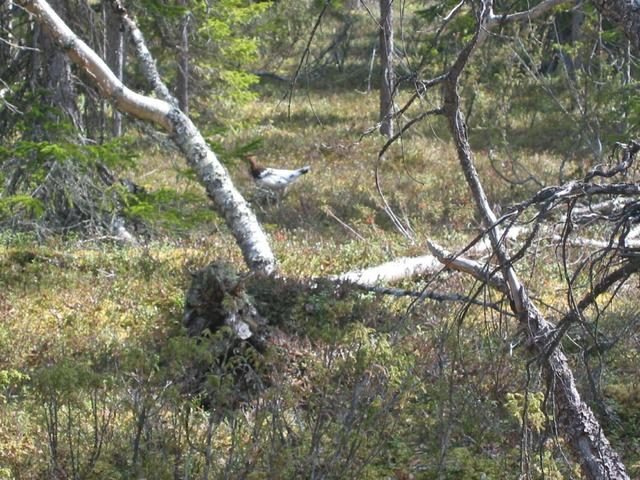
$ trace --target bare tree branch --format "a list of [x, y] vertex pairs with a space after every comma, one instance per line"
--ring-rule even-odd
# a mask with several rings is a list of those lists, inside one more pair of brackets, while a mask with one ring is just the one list
[[291, 116], [291, 104], [297, 80], [298, 80], [303, 64], [307, 61], [310, 54], [310, 47], [316, 32], [321, 23], [323, 17], [329, 7], [330, 1], [325, 1], [321, 10], [311, 31], [306, 45], [295, 72], [290, 82], [288, 90], [283, 99], [288, 98], [288, 116]]
[[497, 303], [493, 303], [483, 302], [468, 296], [456, 294], [448, 294], [430, 290], [416, 291], [397, 288], [378, 286], [367, 286], [355, 284], [350, 284], [356, 288], [365, 291], [374, 293], [399, 297], [412, 297], [418, 299], [429, 299], [442, 302], [459, 302], [490, 308], [503, 314], [503, 311]]
[[543, 16], [555, 7], [564, 4], [573, 4], [578, 3], [578, 0], [545, 0], [527, 10], [509, 14], [495, 14], [491, 8], [488, 20], [486, 27], [488, 31], [497, 25], [507, 23], [534, 19]]
[[549, 356], [558, 345], [569, 327], [575, 322], [579, 320], [582, 313], [586, 308], [595, 303], [598, 297], [608, 291], [615, 283], [620, 282], [624, 283], [632, 274], [640, 271], [640, 257], [634, 257], [622, 266], [605, 277], [596, 285], [576, 304], [576, 308], [567, 313], [557, 324], [556, 328], [556, 332], [544, 356]]
[[[629, 479], [626, 469], [609, 443], [591, 409], [583, 402], [577, 390], [574, 378], [567, 361], [560, 348], [556, 349], [547, 357], [548, 345], [552, 342], [554, 329], [533, 304], [510, 261], [499, 231], [494, 227], [497, 217], [491, 208], [474, 164], [474, 158], [469, 144], [466, 122], [460, 107], [460, 98], [457, 91], [459, 79], [475, 48], [486, 38], [494, 20], [491, 0], [484, 0], [478, 15], [478, 25], [474, 37], [461, 51], [451, 67], [449, 75], [444, 83], [444, 108], [464, 175], [484, 224], [489, 230], [489, 238], [507, 286], [512, 308], [521, 323], [522, 331], [526, 333], [529, 347], [542, 362], [543, 372], [553, 394], [558, 412], [558, 421], [562, 425], [564, 435], [579, 458], [586, 476], [591, 479]], [[573, 186], [559, 190], [546, 190], [543, 198], [547, 203], [553, 195], [566, 195], [573, 190]]]

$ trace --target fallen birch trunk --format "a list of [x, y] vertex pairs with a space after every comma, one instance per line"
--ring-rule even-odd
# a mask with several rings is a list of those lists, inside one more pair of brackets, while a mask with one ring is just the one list
[[418, 257], [402, 257], [392, 261], [373, 267], [351, 271], [329, 277], [329, 281], [351, 283], [356, 285], [369, 287], [398, 281], [420, 275], [425, 275], [437, 272], [441, 267], [440, 263], [432, 254]]
[[485, 264], [459, 256], [455, 255], [433, 242], [428, 241], [428, 248], [441, 263], [450, 269], [469, 274], [475, 278], [489, 285], [503, 293], [508, 293], [508, 287], [501, 273], [496, 273], [490, 276], [490, 271]]
[[[105, 63], [86, 43], [76, 36], [45, 0], [17, 0], [16, 3], [31, 13], [36, 21], [46, 29], [60, 47], [66, 52], [70, 59], [80, 67], [95, 84], [102, 96], [112, 102], [118, 110], [132, 115], [137, 118], [153, 122], [167, 131], [194, 170], [215, 205], [223, 215], [243, 254], [245, 261], [251, 269], [271, 273], [276, 269], [276, 263], [267, 238], [246, 202], [234, 186], [226, 170], [190, 119], [178, 109], [156, 71], [141, 34], [137, 28], [135, 43], [139, 57], [146, 51], [147, 57], [142, 66], [146, 76], [153, 79], [154, 90], [164, 98], [156, 99], [138, 94], [125, 86], [114, 74]], [[135, 25], [129, 18], [130, 26]]]

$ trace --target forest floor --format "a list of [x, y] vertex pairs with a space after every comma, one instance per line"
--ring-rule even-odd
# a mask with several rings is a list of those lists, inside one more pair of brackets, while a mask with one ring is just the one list
[[[224, 259], [243, 270], [241, 253], [199, 186], [184, 173], [183, 160], [170, 150], [146, 146], [131, 177], [155, 197], [155, 237], [130, 247], [88, 239], [52, 239], [40, 244], [19, 236], [3, 236], [0, 253], [0, 478], [43, 478], [54, 469], [82, 472], [83, 478], [170, 478], [178, 470], [182, 479], [204, 467], [208, 434], [213, 446], [212, 478], [307, 478], [314, 469], [329, 478], [431, 478], [443, 471], [446, 478], [514, 478], [526, 467], [538, 479], [543, 468], [547, 478], [569, 478], [572, 469], [562, 462], [563, 444], [545, 430], [541, 404], [544, 390], [536, 376], [529, 381], [527, 429], [521, 429], [526, 377], [524, 357], [505, 348], [516, 332], [509, 319], [472, 308], [463, 323], [460, 306], [425, 301], [408, 312], [409, 300], [364, 293], [333, 297], [322, 295], [296, 300], [282, 326], [290, 337], [271, 360], [273, 369], [283, 368], [261, 398], [243, 401], [243, 409], [220, 407], [210, 414], [178, 388], [185, 375], [181, 323], [190, 274], [215, 260]], [[278, 203], [260, 198], [241, 159], [229, 159], [226, 166], [243, 194], [249, 198], [271, 241], [282, 276], [299, 281], [374, 265], [399, 257], [425, 254], [427, 238], [457, 249], [478, 232], [479, 225], [453, 150], [439, 123], [421, 125], [378, 161], [378, 153], [384, 141], [376, 132], [362, 136], [377, 123], [377, 91], [363, 92], [364, 84], [337, 92], [326, 86], [298, 90], [289, 113], [274, 85], [263, 89], [260, 99], [242, 108], [239, 122], [219, 139], [227, 149], [260, 138], [256, 156], [266, 166], [295, 168], [310, 164], [311, 172], [295, 183]], [[640, 412], [637, 351], [609, 356], [602, 386], [612, 400], [595, 408], [612, 420], [604, 424], [617, 449], [623, 453], [632, 477], [640, 475]], [[531, 194], [536, 185], [519, 190], [500, 182], [489, 161], [479, 129], [477, 136], [479, 170], [492, 202], [507, 206]], [[537, 298], [553, 307], [562, 304], [562, 280], [555, 263], [538, 264], [526, 279]], [[551, 183], [557, 172], [557, 158], [551, 154], [531, 154], [526, 160], [529, 169]], [[414, 238], [402, 237], [386, 213], [374, 178], [377, 167], [383, 196]], [[433, 288], [466, 294], [473, 285], [450, 274]], [[606, 317], [613, 323], [633, 314], [633, 301], [623, 302]], [[425, 279], [405, 282], [400, 286], [419, 291]], [[592, 399], [585, 374], [577, 373], [588, 399]]]

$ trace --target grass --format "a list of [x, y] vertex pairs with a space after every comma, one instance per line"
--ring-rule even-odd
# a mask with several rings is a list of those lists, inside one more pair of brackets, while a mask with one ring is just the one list
[[[517, 348], [513, 356], [505, 346], [517, 337], [512, 321], [474, 308], [463, 320], [456, 306], [425, 302], [408, 312], [409, 301], [363, 293], [308, 289], [307, 280], [380, 263], [400, 256], [425, 254], [425, 240], [433, 239], [454, 249], [478, 232], [478, 220], [452, 148], [438, 119], [420, 125], [378, 161], [378, 152], [385, 141], [376, 134], [361, 136], [376, 123], [377, 94], [344, 87], [357, 76], [351, 68], [339, 90], [325, 84], [299, 89], [289, 110], [270, 86], [264, 86], [260, 98], [239, 110], [235, 129], [218, 138], [228, 149], [260, 137], [259, 160], [274, 167], [311, 166], [311, 172], [292, 186], [279, 204], [264, 203], [255, 191], [246, 168], [238, 159], [228, 169], [240, 191], [251, 201], [275, 251], [281, 275], [291, 283], [273, 286], [281, 309], [273, 309], [283, 333], [269, 351], [256, 354], [248, 348], [237, 354], [268, 372], [269, 383], [259, 397], [245, 398], [236, 388], [239, 366], [208, 357], [203, 343], [187, 338], [181, 328], [184, 299], [193, 272], [215, 260], [224, 260], [243, 271], [242, 257], [221, 219], [212, 211], [201, 187], [183, 173], [183, 160], [168, 149], [145, 149], [133, 177], [157, 199], [156, 236], [139, 247], [125, 248], [98, 241], [50, 239], [42, 245], [21, 237], [3, 239], [0, 254], [0, 478], [66, 478], [75, 470], [79, 478], [201, 478], [209, 447], [212, 478], [308, 478], [311, 472], [331, 478], [434, 478], [442, 468], [448, 478], [504, 478], [519, 474], [521, 410], [525, 359]], [[637, 387], [638, 364], [630, 333], [627, 353], [607, 353], [613, 361], [603, 377], [616, 422], [606, 425], [634, 475], [639, 472], [640, 445], [626, 433], [638, 416]], [[488, 127], [479, 124], [472, 134], [479, 169], [492, 203], [506, 205], [522, 200], [538, 187], [530, 184], [516, 188], [499, 181], [485, 150]], [[551, 307], [562, 307], [565, 291], [552, 251], [545, 251], [525, 281]], [[557, 175], [558, 156], [529, 142], [514, 150], [520, 162], [545, 182], [552, 183]], [[220, 366], [207, 376], [209, 403], [189, 389], [193, 363], [205, 359]], [[551, 439], [546, 442], [549, 453], [542, 461], [547, 479], [568, 477], [571, 467], [564, 464]], [[374, 174], [377, 166], [384, 198], [415, 235], [414, 243], [401, 236], [383, 209]], [[634, 300], [629, 298], [614, 306], [605, 321], [617, 326], [633, 316]], [[437, 283], [434, 288], [464, 293], [472, 288], [466, 279], [450, 276]], [[531, 428], [539, 428], [540, 407], [530, 407]], [[536, 377], [529, 386], [533, 392], [545, 391]], [[94, 438], [105, 442], [95, 460]], [[408, 281], [401, 285], [414, 290], [425, 283]], [[59, 437], [56, 455], [52, 451], [52, 431]], [[498, 152], [498, 160], [508, 168], [510, 159]], [[586, 379], [580, 379], [591, 401]]]
[[[91, 418], [91, 398], [97, 398], [99, 408], [118, 413], [109, 426], [109, 439], [101, 458], [105, 463], [91, 466], [94, 477], [113, 475], [132, 476], [161, 471], [153, 462], [166, 448], [145, 442], [138, 465], [132, 465], [132, 440], [141, 412], [134, 399], [143, 398], [152, 405], [163, 399], [146, 427], [165, 442], [172, 441], [173, 431], [160, 420], [179, 422], [190, 397], [165, 386], [180, 383], [184, 355], [192, 355], [194, 346], [182, 348], [181, 318], [185, 292], [192, 272], [214, 260], [223, 259], [243, 269], [241, 255], [219, 217], [192, 215], [186, 226], [167, 222], [165, 212], [209, 210], [208, 201], [199, 186], [179, 172], [181, 158], [155, 150], [141, 157], [135, 178], [152, 194], [168, 188], [180, 195], [163, 198], [159, 211], [161, 237], [140, 247], [123, 248], [98, 242], [52, 240], [43, 245], [8, 240], [2, 248], [1, 305], [6, 318], [0, 329], [0, 358], [8, 377], [0, 387], [4, 392], [2, 430], [2, 463], [11, 470], [7, 478], [52, 475], [50, 444], [46, 437], [47, 413], [55, 410], [62, 420], [79, 424], [72, 432], [59, 424], [56, 434], [76, 442], [88, 441], [93, 430], [82, 418]], [[275, 250], [282, 276], [302, 280], [376, 264], [401, 255], [424, 254], [423, 239], [433, 237], [445, 241], [456, 235], [444, 230], [445, 225], [472, 223], [474, 214], [451, 206], [468, 204], [458, 176], [442, 177], [439, 170], [454, 161], [449, 146], [424, 139], [407, 151], [404, 162], [395, 148], [380, 167], [382, 186], [391, 205], [408, 218], [419, 242], [412, 244], [400, 235], [383, 212], [372, 174], [382, 140], [375, 134], [359, 140], [359, 135], [375, 121], [375, 95], [311, 93], [309, 102], [294, 101], [291, 120], [283, 111], [275, 112], [273, 97], [245, 107], [242, 120], [249, 127], [224, 140], [230, 145], [258, 137], [264, 139], [259, 158], [267, 165], [292, 167], [310, 164], [313, 171], [296, 183], [278, 205], [260, 204], [244, 165], [237, 162], [229, 170], [240, 190], [251, 200]], [[382, 362], [391, 373], [396, 362], [414, 362], [401, 351], [422, 347], [409, 338], [393, 349], [395, 360], [377, 351], [372, 342], [378, 335], [375, 330], [357, 330], [358, 325], [388, 330], [401, 316], [407, 303], [360, 293], [343, 298], [304, 294], [280, 315], [290, 337], [271, 360], [283, 386], [270, 391], [265, 398], [281, 398], [283, 415], [302, 424], [295, 429], [304, 437], [313, 423], [316, 409], [323, 410], [328, 401], [343, 406], [369, 363]], [[306, 453], [284, 442], [270, 455], [257, 456], [255, 470], [269, 478], [280, 461], [292, 477], [303, 466]], [[353, 461], [375, 472], [388, 471], [398, 460], [367, 465], [366, 453], [384, 442], [374, 425], [362, 418], [357, 436], [373, 435]], [[228, 451], [234, 440], [250, 433], [254, 421], [249, 416], [243, 425], [221, 423], [213, 440], [219, 452]], [[396, 407], [391, 393], [376, 395], [378, 406], [363, 404], [383, 426], [387, 409]], [[355, 355], [327, 365], [321, 351], [359, 351], [373, 349], [367, 356]], [[202, 442], [208, 420], [205, 411], [195, 410], [193, 434]], [[89, 452], [59, 445], [61, 460], [76, 452], [79, 464], [89, 465]], [[328, 438], [346, 435], [336, 418], [325, 433]], [[297, 418], [300, 398], [312, 407], [306, 422]], [[410, 381], [399, 364], [394, 381], [406, 385]], [[447, 315], [436, 304], [429, 316]], [[292, 370], [290, 363], [297, 356], [304, 365]], [[397, 444], [398, 455], [407, 456], [411, 450]], [[197, 455], [178, 442], [182, 455]], [[345, 387], [336, 389], [332, 382], [341, 377]], [[380, 389], [386, 382], [384, 375], [377, 380]], [[313, 383], [327, 385], [316, 393]], [[259, 436], [254, 440], [261, 444], [267, 438]], [[408, 171], [422, 182], [411, 181]], [[315, 122], [315, 115], [326, 121], [322, 124]], [[128, 453], [120, 460], [118, 450]]]

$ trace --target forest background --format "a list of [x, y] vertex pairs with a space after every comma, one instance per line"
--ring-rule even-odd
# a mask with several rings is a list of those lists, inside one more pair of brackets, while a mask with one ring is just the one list
[[[0, 478], [252, 478], [448, 478], [634, 478], [640, 475], [640, 345], [637, 292], [637, 172], [633, 164], [640, 113], [637, 88], [637, 42], [606, 9], [611, 2], [493, 2], [495, 21], [487, 13], [490, 2], [220, 1], [50, 1], [50, 6], [131, 90], [162, 98], [130, 37], [138, 26], [169, 95], [197, 127], [254, 213], [277, 263], [277, 275], [261, 275], [237, 244], [239, 238], [172, 135], [116, 108], [83, 66], [68, 59], [73, 45], [57, 46], [48, 28], [26, 10], [31, 2], [0, 3], [0, 310]], [[619, 459], [618, 476], [599, 475], [573, 440], [547, 361], [562, 351], [577, 389]], [[269, 167], [312, 169], [282, 195], [255, 187], [244, 158], [251, 153]], [[464, 164], [464, 136], [449, 126], [457, 92], [474, 162], [489, 202], [481, 207]], [[512, 279], [555, 327], [542, 349], [521, 320], [528, 309]], [[456, 273], [436, 244], [476, 261], [475, 277]], [[386, 264], [397, 276], [364, 282], [361, 270], [399, 259], [412, 268]], [[249, 310], [247, 339], [228, 315]], [[504, 230], [496, 244], [485, 212], [492, 210]], [[439, 75], [453, 70], [464, 59], [456, 89]], [[544, 13], [507, 19], [506, 15], [545, 5]], [[380, 21], [390, 7], [393, 20]]]

